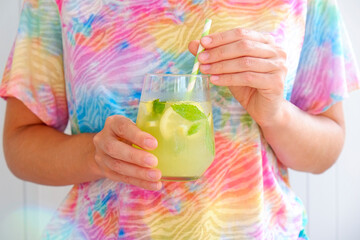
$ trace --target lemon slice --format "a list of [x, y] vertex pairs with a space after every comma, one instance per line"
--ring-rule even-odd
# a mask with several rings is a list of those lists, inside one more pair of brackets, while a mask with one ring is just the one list
[[182, 135], [185, 136], [187, 135], [187, 132], [191, 125], [191, 122], [185, 119], [175, 112], [172, 108], [173, 107], [169, 107], [163, 114], [160, 121], [160, 131], [162, 135], [165, 139], [169, 139], [176, 134]]
[[153, 107], [151, 106], [153, 106], [152, 102], [142, 102], [139, 106], [138, 112], [141, 113], [146, 116], [151, 115], [153, 111]]
[[[203, 120], [211, 120], [211, 118], [207, 118], [205, 114], [201, 105], [195, 102], [180, 102], [172, 104], [165, 111], [160, 120], [160, 131], [162, 135], [165, 139], [169, 139], [175, 136], [175, 135], [185, 137], [195, 137], [198, 130], [195, 130], [194, 127], [199, 129], [201, 127], [200, 125]], [[193, 126], [197, 124], [199, 126]]]

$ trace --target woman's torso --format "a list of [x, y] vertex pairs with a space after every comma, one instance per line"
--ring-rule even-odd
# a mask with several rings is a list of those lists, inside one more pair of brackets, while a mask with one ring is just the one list
[[[66, 239], [228, 239], [296, 239], [303, 228], [303, 206], [288, 186], [286, 169], [280, 164], [263, 138], [258, 127], [238, 102], [233, 99], [227, 88], [212, 86], [212, 92], [216, 155], [214, 162], [201, 179], [193, 182], [166, 182], [159, 192], [146, 191], [136, 187], [104, 179], [75, 186], [59, 209], [56, 216], [49, 225], [45, 234], [50, 240], [52, 236], [62, 236]], [[288, 54], [288, 69], [284, 97], [289, 100], [299, 60], [305, 28], [306, 0], [263, 0], [253, 1], [245, 0], [197, 1], [183, 0], [179, 1], [147, 0], [126, 1], [114, 0], [57, 0], [62, 26], [62, 33], [66, 87], [69, 113], [73, 134], [100, 131], [107, 117], [114, 114], [121, 114], [135, 121], [144, 75], [151, 72], [172, 73], [190, 73], [194, 59], [187, 49], [188, 42], [200, 38], [202, 27], [206, 18], [213, 19], [211, 33], [219, 32], [239, 27], [272, 34], [278, 43], [284, 47]]]

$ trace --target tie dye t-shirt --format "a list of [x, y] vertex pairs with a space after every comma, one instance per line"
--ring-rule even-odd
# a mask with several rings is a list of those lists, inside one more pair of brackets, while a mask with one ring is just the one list
[[[288, 55], [288, 71], [283, 97], [311, 114], [319, 114], [346, 96], [349, 91], [359, 88], [358, 75], [348, 40], [335, 1], [325, 0], [122, 0], [25, 0], [21, 16], [17, 37], [6, 68], [0, 91], [2, 97], [15, 97], [21, 100], [29, 109], [48, 125], [62, 131], [70, 120], [72, 134], [101, 131], [107, 117], [118, 113], [135, 121], [144, 75], [151, 72], [174, 73], [190, 73], [194, 59], [187, 49], [188, 41], [200, 38], [205, 18], [213, 19], [212, 33], [219, 32], [239, 27], [272, 34]], [[287, 170], [278, 160], [262, 135], [258, 126], [225, 87], [212, 87], [212, 93], [216, 154], [214, 162], [199, 180], [190, 182], [165, 182], [161, 191], [147, 191], [134, 186], [111, 181], [107, 179], [75, 185], [57, 211], [43, 235], [44, 239], [193, 239], [197, 240], [226, 239], [306, 239], [305, 229], [306, 217], [302, 203], [289, 186]]]

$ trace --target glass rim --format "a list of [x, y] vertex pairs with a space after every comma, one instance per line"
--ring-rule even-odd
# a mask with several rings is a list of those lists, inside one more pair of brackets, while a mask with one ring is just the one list
[[154, 73], [147, 73], [146, 76], [150, 76], [167, 77], [194, 77], [198, 78], [199, 77], [209, 77], [212, 75], [208, 74], [196, 74], [198, 75], [190, 74], [170, 74]]

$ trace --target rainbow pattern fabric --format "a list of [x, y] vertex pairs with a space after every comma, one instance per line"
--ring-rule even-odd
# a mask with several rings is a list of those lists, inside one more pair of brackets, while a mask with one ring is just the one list
[[[213, 19], [211, 34], [239, 27], [272, 34], [279, 45], [283, 46], [288, 54], [288, 72], [283, 96], [305, 111], [314, 114], [321, 113], [359, 87], [359, 76], [348, 39], [335, 1], [324, 0], [122, 0], [25, 0], [21, 16], [18, 34], [8, 61], [0, 90], [0, 97], [17, 97], [41, 119], [48, 125], [62, 131], [70, 120], [73, 134], [101, 131], [107, 116], [121, 114], [135, 121], [144, 75], [151, 72], [174, 73], [190, 73], [195, 58], [187, 51], [188, 42], [199, 38], [206, 18]], [[302, 203], [289, 186], [287, 170], [276, 157], [262, 136], [259, 127], [232, 96], [227, 88], [212, 86], [213, 114], [214, 118], [216, 154], [214, 162], [201, 179], [191, 182], [166, 182], [160, 191], [147, 191], [133, 186], [104, 179], [74, 186], [47, 227], [43, 239], [191, 239], [200, 240], [223, 239], [308, 239], [305, 233], [306, 217]]]

